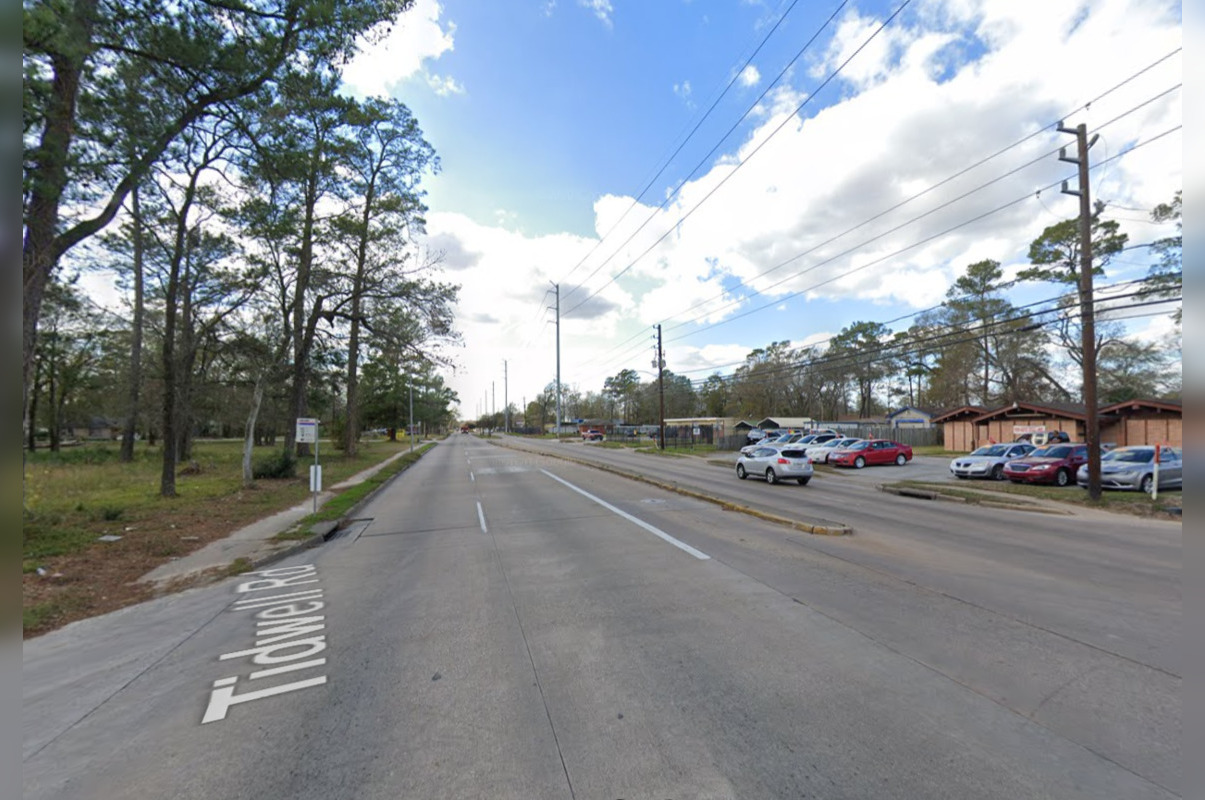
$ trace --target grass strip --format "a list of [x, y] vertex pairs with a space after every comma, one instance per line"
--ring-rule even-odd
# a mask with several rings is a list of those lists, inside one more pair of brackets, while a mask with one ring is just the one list
[[279, 534], [275, 538], [279, 539], [298, 538], [306, 538], [309, 534], [308, 530], [312, 525], [322, 522], [340, 520], [373, 492], [418, 461], [436, 443], [429, 443], [412, 452], [406, 452], [365, 480], [348, 488], [324, 504], [319, 511], [304, 518], [299, 529], [306, 532], [298, 536], [293, 536], [289, 533]]

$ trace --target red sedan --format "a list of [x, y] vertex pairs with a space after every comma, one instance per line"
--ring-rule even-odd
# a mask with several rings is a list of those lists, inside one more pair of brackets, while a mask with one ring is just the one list
[[1014, 483], [1050, 483], [1060, 486], [1074, 485], [1076, 481], [1076, 473], [1080, 466], [1087, 462], [1087, 444], [1053, 444], [1032, 451], [1023, 458], [1008, 462], [1004, 468], [1004, 476]]
[[838, 466], [848, 466], [860, 469], [868, 465], [891, 464], [902, 466], [912, 459], [913, 453], [911, 446], [889, 440], [870, 439], [859, 441], [830, 455], [827, 463]]

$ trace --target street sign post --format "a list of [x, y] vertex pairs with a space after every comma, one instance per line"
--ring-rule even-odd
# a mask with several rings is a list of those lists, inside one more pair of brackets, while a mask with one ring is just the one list
[[310, 469], [310, 487], [312, 494], [312, 511], [316, 514], [318, 494], [322, 491], [321, 467], [318, 461], [319, 456], [318, 433], [319, 420], [315, 418], [297, 418], [295, 439], [297, 443], [312, 443], [314, 447], [314, 463]]

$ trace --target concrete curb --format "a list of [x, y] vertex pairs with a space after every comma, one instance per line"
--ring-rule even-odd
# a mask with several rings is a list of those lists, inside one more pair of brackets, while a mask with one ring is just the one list
[[[742, 513], [767, 521], [788, 526], [796, 530], [813, 534], [835, 536], [850, 535], [854, 532], [852, 527], [843, 524], [833, 525], [819, 525], [805, 522], [754, 509], [744, 505], [712, 496], [698, 491], [604, 464], [586, 461], [562, 454], [537, 452], [537, 454], [555, 458], [579, 465], [597, 469], [681, 495], [715, 504], [726, 510]], [[509, 445], [501, 440], [495, 444], [519, 452], [533, 452]]]
[[1067, 516], [1073, 513], [1069, 511], [1037, 505], [1028, 505], [983, 499], [972, 500], [962, 496], [945, 494], [939, 491], [907, 487], [899, 487], [880, 484], [875, 487], [881, 492], [894, 494], [898, 496], [910, 498], [979, 505], [983, 507]]
[[[331, 539], [355, 517], [356, 513], [380, 492], [390, 486], [393, 480], [408, 470], [411, 465], [399, 470], [362, 498], [337, 520], [322, 520], [310, 524], [305, 535], [292, 541], [277, 539], [273, 536], [261, 540], [257, 551], [245, 556], [241, 556], [223, 565], [216, 564], [180, 574], [152, 580], [158, 590], [176, 583], [196, 581], [206, 575], [225, 572], [239, 574], [257, 570], [323, 544]], [[336, 497], [339, 493], [367, 480], [400, 458], [404, 452], [393, 456], [347, 480], [332, 486], [330, 490], [331, 496], [323, 501], [323, 505]], [[294, 527], [287, 527], [278, 531], [276, 535], [293, 531]], [[232, 570], [241, 558], [242, 563], [237, 571]], [[354, 480], [359, 474], [364, 476], [362, 480]], [[299, 529], [301, 524], [295, 523], [295, 527]]]
[[[346, 513], [336, 520], [323, 520], [310, 525], [310, 535], [305, 539], [299, 540], [296, 546], [287, 548], [287, 552], [283, 551], [266, 556], [261, 565], [278, 561], [297, 552], [321, 545], [331, 539], [357, 517], [358, 512], [415, 464], [412, 463], [397, 471], [353, 505]], [[382, 462], [381, 470], [401, 457], [403, 453]], [[436, 441], [428, 443], [433, 447], [440, 442]], [[346, 488], [359, 484], [349, 484]]]

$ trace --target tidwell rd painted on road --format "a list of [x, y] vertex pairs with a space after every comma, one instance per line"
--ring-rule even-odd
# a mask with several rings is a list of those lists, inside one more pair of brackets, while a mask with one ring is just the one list
[[[315, 614], [325, 608], [322, 588], [288, 591], [299, 586], [319, 583], [316, 567], [311, 564], [264, 570], [248, 574], [256, 579], [239, 584], [236, 593], [251, 595], [235, 602], [230, 610], [237, 612], [250, 611], [255, 622], [254, 647], [219, 655], [219, 662], [249, 657], [251, 665], [265, 668], [252, 671], [247, 677], [251, 682], [286, 675], [297, 679], [297, 673], [326, 667], [326, 657], [314, 658], [326, 650], [325, 615]], [[215, 680], [201, 724], [224, 720], [232, 706], [323, 685], [328, 681], [324, 669], [323, 673], [236, 694], [236, 688], [241, 676], [229, 676]], [[256, 594], [267, 591], [280, 592], [267, 595]]]

